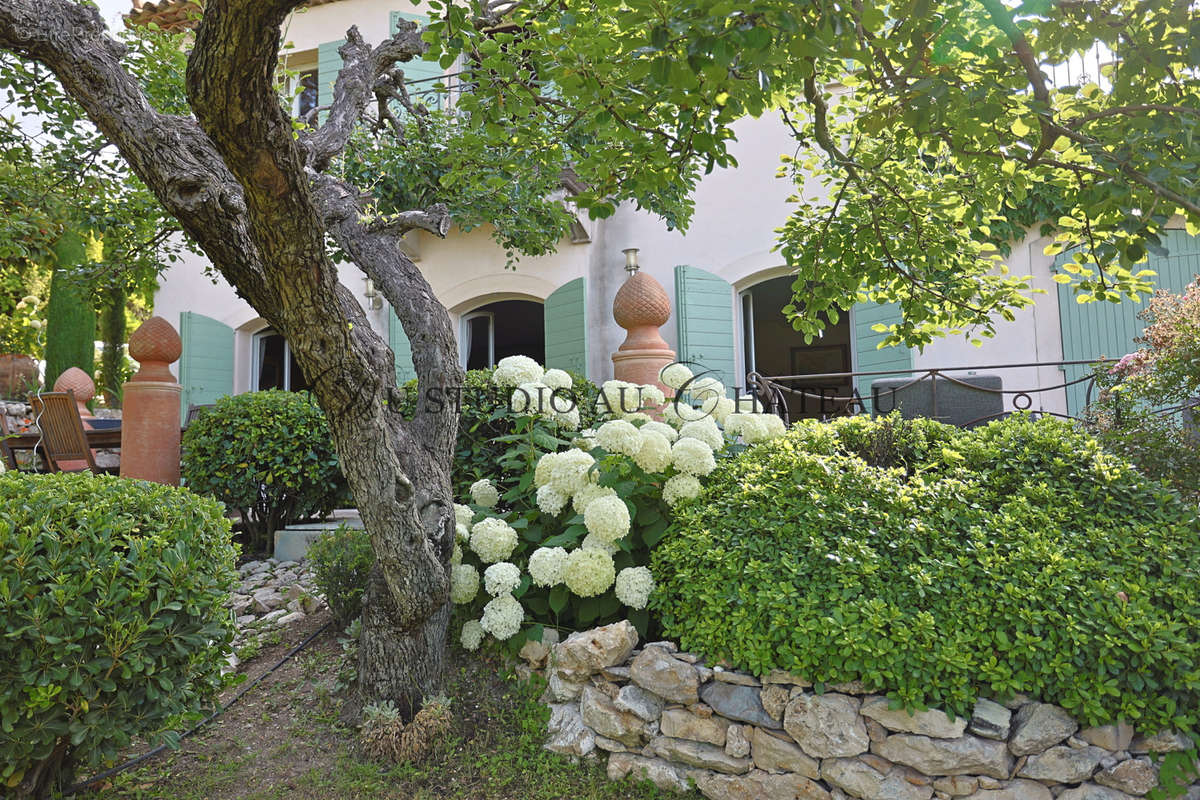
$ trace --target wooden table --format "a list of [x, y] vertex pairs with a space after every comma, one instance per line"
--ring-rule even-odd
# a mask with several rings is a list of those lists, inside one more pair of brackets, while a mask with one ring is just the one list
[[[94, 449], [119, 449], [121, 445], [121, 427], [93, 430], [85, 429], [85, 433], [89, 446]], [[35, 449], [41, 437], [41, 433], [35, 432], [11, 434], [5, 439], [7, 446], [14, 451]]]

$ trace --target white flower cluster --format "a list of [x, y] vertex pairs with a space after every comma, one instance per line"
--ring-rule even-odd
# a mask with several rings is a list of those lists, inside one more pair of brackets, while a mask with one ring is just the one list
[[473, 652], [479, 648], [485, 635], [485, 631], [478, 620], [471, 620], [463, 624], [460, 636], [460, 641], [464, 649]]
[[764, 442], [784, 435], [786, 428], [781, 418], [774, 414], [762, 413], [735, 413], [729, 415], [726, 422], [725, 429], [728, 434], [735, 437], [739, 435], [746, 444], [752, 444]]
[[678, 474], [671, 477], [665, 482], [663, 490], [663, 499], [668, 505], [673, 507], [680, 501], [697, 497], [702, 489], [699, 479], [693, 475], [685, 474]]
[[490, 480], [485, 478], [475, 482], [470, 487], [469, 492], [474, 503], [485, 508], [494, 508], [497, 504], [499, 500], [499, 494], [498, 489], [494, 486]]
[[586, 530], [600, 540], [611, 543], [623, 538], [629, 533], [631, 521], [629, 510], [625, 502], [616, 495], [599, 498], [589, 503], [584, 513]]
[[548, 387], [553, 390], [568, 390], [573, 388], [573, 381], [570, 375], [563, 370], [554, 368], [546, 370], [542, 378], [542, 382]]
[[571, 497], [549, 484], [538, 487], [536, 494], [536, 502], [542, 513], [552, 516], [558, 516]]
[[511, 388], [524, 384], [542, 381], [545, 373], [544, 368], [533, 359], [525, 356], [518, 355], [503, 358], [497, 365], [491, 379], [494, 385]]
[[639, 610], [645, 608], [655, 585], [651, 571], [645, 566], [623, 568], [615, 578], [615, 595], [620, 602], [631, 608]]
[[672, 463], [679, 472], [697, 476], [703, 476], [709, 474], [716, 466], [713, 450], [708, 444], [698, 439], [681, 437], [672, 445]]
[[589, 483], [574, 494], [573, 501], [573, 510], [578, 514], [585, 514], [588, 506], [595, 500], [606, 497], [616, 497], [616, 491], [610, 487], [601, 486], [595, 483]]
[[596, 431], [596, 441], [599, 446], [610, 452], [620, 453], [632, 457], [636, 455], [642, 444], [642, 439], [638, 428], [628, 421], [623, 419], [617, 419], [603, 423]]
[[636, 464], [647, 473], [658, 473], [664, 471], [670, 465], [672, 458], [671, 441], [659, 431], [650, 427], [653, 423], [648, 423], [639, 430], [640, 440], [640, 446], [633, 457]]
[[479, 584], [479, 574], [476, 568], [469, 564], [460, 564], [451, 568], [450, 577], [450, 597], [452, 602], [456, 604], [463, 604], [470, 603], [477, 596]]
[[519, 601], [510, 594], [501, 594], [488, 602], [484, 609], [480, 622], [482, 629], [499, 640], [507, 640], [518, 633], [524, 618], [524, 611]]
[[716, 421], [709, 415], [702, 419], [684, 423], [679, 430], [680, 439], [687, 438], [697, 439], [708, 445], [711, 450], [719, 452], [725, 445], [724, 436]]
[[573, 551], [569, 554], [563, 570], [563, 578], [568, 590], [581, 597], [593, 597], [606, 591], [613, 585], [615, 578], [615, 569], [611, 555], [603, 550], [582, 547]]
[[563, 583], [563, 572], [568, 556], [567, 551], [561, 547], [541, 547], [534, 551], [530, 557], [528, 567], [532, 582], [537, 586], [550, 587]]
[[548, 484], [565, 495], [573, 495], [586, 485], [591, 482], [591, 470], [596, 460], [589, 453], [573, 448], [562, 452], [548, 453], [542, 456], [535, 468], [534, 485], [539, 488]]
[[482, 520], [474, 525], [471, 530], [470, 547], [484, 564], [491, 564], [506, 560], [516, 547], [518, 538], [515, 530], [502, 519], [490, 517]]
[[666, 366], [660, 370], [659, 377], [660, 382], [673, 389], [678, 390], [693, 378], [693, 372], [685, 365], [681, 363], [673, 363]]
[[521, 582], [521, 572], [517, 566], [508, 562], [501, 562], [490, 565], [484, 572], [484, 587], [486, 592], [493, 597], [514, 592]]

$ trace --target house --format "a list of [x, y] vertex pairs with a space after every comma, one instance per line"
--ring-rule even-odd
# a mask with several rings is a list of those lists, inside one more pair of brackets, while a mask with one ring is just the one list
[[[668, 231], [657, 218], [626, 205], [604, 221], [582, 220], [551, 256], [522, 259], [514, 273], [486, 230], [454, 231], [444, 240], [415, 231], [406, 246], [457, 324], [463, 366], [474, 369], [518, 353], [601, 380], [612, 377], [612, 355], [625, 337], [611, 315], [613, 297], [625, 278], [623, 250], [638, 247], [641, 267], [666, 287], [674, 312], [662, 335], [682, 360], [696, 361], [715, 371], [728, 386], [745, 386], [749, 370], [768, 376], [807, 373], [896, 371], [978, 366], [974, 372], [998, 376], [1005, 389], [1030, 389], [1028, 396], [1006, 395], [1006, 405], [1056, 413], [1079, 413], [1084, 403], [1084, 387], [1062, 385], [1087, 373], [1086, 365], [994, 367], [1118, 357], [1131, 350], [1141, 328], [1135, 303], [1081, 305], [1052, 278], [1058, 260], [1042, 253], [1050, 239], [1033, 234], [1014, 246], [1007, 264], [1015, 274], [1032, 274], [1034, 287], [1046, 292], [979, 348], [960, 338], [944, 338], [919, 351], [896, 347], [877, 349], [882, 336], [871, 326], [896, 319], [894, 306], [861, 303], [816, 341], [807, 345], [779, 313], [790, 297], [788, 270], [773, 248], [776, 228], [787, 218], [792, 182], [774, 178], [780, 154], [795, 149], [790, 133], [778, 119], [741, 120], [733, 152], [740, 166], [706, 175], [696, 192], [696, 215], [688, 232]], [[228, 285], [205, 276], [203, 258], [191, 255], [163, 275], [155, 303], [156, 313], [179, 324], [185, 351], [177, 367], [185, 406], [211, 402], [224, 394], [271, 387], [302, 389], [306, 382], [286, 344]], [[421, 9], [399, 0], [312, 0], [288, 22], [286, 65], [299, 75], [298, 112], [328, 101], [339, 66], [340, 33], [355, 23], [369, 43], [383, 40], [401, 19], [422, 21]], [[397, 378], [412, 377], [410, 350], [396, 318], [356, 267], [344, 266], [340, 279], [359, 299], [376, 329], [387, 336], [397, 356]], [[1178, 291], [1200, 270], [1200, 241], [1179, 230], [1168, 236], [1169, 255], [1149, 259], [1161, 286]], [[193, 4], [188, 0], [163, 0], [158, 5], [135, 0], [130, 22], [176, 24]], [[408, 79], [426, 85], [444, 74], [435, 62], [406, 65]], [[869, 398], [870, 377], [860, 377], [853, 387]]]

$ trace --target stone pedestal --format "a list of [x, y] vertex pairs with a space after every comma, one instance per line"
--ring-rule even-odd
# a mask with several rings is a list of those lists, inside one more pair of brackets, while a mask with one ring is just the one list
[[675, 361], [675, 355], [660, 334], [659, 328], [669, 320], [671, 310], [669, 298], [665, 290], [658, 281], [648, 274], [636, 272], [621, 287], [614, 298], [613, 311], [615, 321], [628, 332], [625, 341], [612, 356], [615, 378], [639, 384], [658, 385], [669, 397], [674, 391], [659, 382], [659, 373], [663, 367]]
[[169, 365], [181, 356], [180, 336], [167, 321], [159, 317], [151, 317], [134, 332], [129, 341], [129, 355], [142, 365], [137, 374], [123, 385], [123, 420], [122, 425], [121, 476], [174, 485], [180, 484], [180, 400], [182, 388], [171, 375]]

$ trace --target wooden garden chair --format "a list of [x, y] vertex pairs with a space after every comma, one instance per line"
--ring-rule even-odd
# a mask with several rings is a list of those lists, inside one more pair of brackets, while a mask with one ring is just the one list
[[74, 472], [88, 470], [97, 473], [102, 472], [97, 466], [87, 440], [83, 422], [80, 416], [73, 391], [69, 390], [65, 392], [49, 392], [29, 396], [33, 414], [42, 435], [42, 451], [51, 472]]

